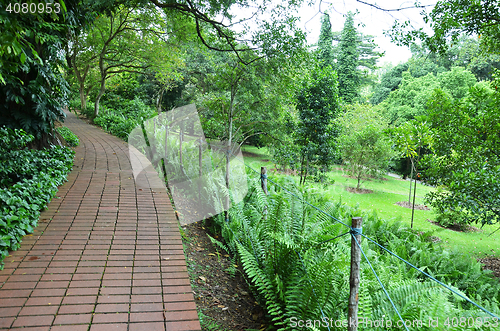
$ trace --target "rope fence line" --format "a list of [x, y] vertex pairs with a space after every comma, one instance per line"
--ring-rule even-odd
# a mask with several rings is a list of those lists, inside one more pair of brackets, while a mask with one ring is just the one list
[[393, 256], [404, 262], [411, 267], [437, 283], [442, 286], [449, 290], [453, 293], [457, 295], [478, 308], [482, 310], [493, 318], [500, 319], [500, 318], [483, 307], [474, 302], [465, 296], [459, 293], [452, 288], [438, 280], [432, 276], [415, 266], [411, 263], [400, 257], [391, 251], [376, 242], [370, 238], [362, 234], [362, 236], [376, 245]]
[[[285, 192], [293, 196], [303, 203], [311, 207], [327, 216], [336, 222], [341, 224], [350, 229], [349, 231], [330, 239], [324, 241], [316, 245], [317, 246], [341, 237], [347, 234], [351, 234], [369, 266], [374, 274], [384, 292], [403, 324], [406, 330], [409, 330], [404, 321], [401, 315], [374, 269], [358, 241], [355, 237], [355, 235], [360, 235], [376, 245], [393, 256], [397, 258], [445, 288], [475, 306], [495, 319], [500, 320], [500, 318], [490, 311], [474, 302], [465, 296], [459, 293], [449, 286], [443, 283], [427, 273], [421, 270], [417, 267], [373, 240], [361, 232], [359, 228], [355, 228], [350, 226], [328, 213], [304, 200], [280, 185], [268, 177], [267, 174], [262, 174], [258, 171], [254, 169], [243, 161], [236, 157], [242, 163], [251, 170], [260, 176], [261, 183], [265, 180], [281, 188]], [[299, 253], [296, 252], [304, 268], [306, 276], [310, 284], [317, 303], [323, 318], [326, 318], [322, 308], [317, 299], [313, 285], [307, 274], [307, 270]], [[329, 326], [327, 324], [328, 330], [330, 330]]]
[[379, 283], [385, 294], [389, 300], [392, 306], [396, 312], [399, 318], [403, 323], [404, 326], [407, 331], [409, 331], [408, 327], [407, 326], [395, 305], [393, 301], [382, 282], [378, 276], [372, 265], [368, 259], [360, 244], [354, 235], [352, 233], [352, 237], [356, 243], [357, 246], [360, 250], [364, 257], [366, 261], [369, 265], [376, 278]]

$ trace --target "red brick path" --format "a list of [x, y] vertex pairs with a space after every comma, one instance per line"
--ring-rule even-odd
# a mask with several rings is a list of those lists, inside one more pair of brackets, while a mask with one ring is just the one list
[[[178, 224], [168, 197], [165, 191], [136, 187], [129, 159], [127, 143], [77, 119], [73, 114], [69, 114], [65, 124], [82, 140], [76, 149], [75, 166], [57, 195], [42, 214], [34, 233], [24, 238], [20, 249], [5, 259], [5, 268], [0, 273], [0, 329], [92, 331], [103, 330], [141, 330], [148, 331], [201, 330], [188, 276]], [[156, 174], [143, 173], [147, 181], [159, 180]]]

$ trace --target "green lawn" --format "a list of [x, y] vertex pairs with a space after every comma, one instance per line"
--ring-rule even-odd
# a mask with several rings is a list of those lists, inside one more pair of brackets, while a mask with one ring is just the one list
[[[364, 182], [361, 187], [372, 190], [374, 193], [364, 194], [347, 192], [346, 187], [356, 187], [356, 180], [346, 177], [344, 172], [338, 166], [328, 174], [328, 178], [334, 180], [334, 184], [326, 187], [325, 192], [334, 202], [340, 199], [350, 205], [359, 204], [361, 209], [374, 210], [383, 219], [390, 221], [400, 220], [410, 227], [411, 217], [411, 210], [394, 204], [399, 201], [408, 201], [409, 188], [410, 182], [401, 179], [385, 176], [385, 180], [373, 180]], [[434, 220], [435, 216], [432, 210], [415, 210], [413, 227], [418, 230], [427, 231], [433, 231], [435, 236], [439, 237], [447, 248], [455, 248], [465, 253], [478, 257], [489, 255], [500, 257], [500, 230], [491, 236], [488, 236], [500, 226], [486, 226], [478, 232], [458, 232], [442, 228], [431, 223], [427, 220]], [[273, 173], [274, 163], [267, 161], [271, 158], [267, 155], [267, 149], [250, 146], [244, 146], [243, 151], [257, 155], [244, 157], [246, 163], [256, 170], [260, 170], [260, 166], [266, 166], [269, 174]], [[427, 193], [434, 188], [417, 183], [417, 204], [424, 204], [423, 197]]]

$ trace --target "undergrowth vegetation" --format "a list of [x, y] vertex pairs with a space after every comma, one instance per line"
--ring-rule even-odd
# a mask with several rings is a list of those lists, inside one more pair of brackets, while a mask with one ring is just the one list
[[[249, 180], [249, 192], [242, 202], [233, 204], [227, 223], [223, 214], [216, 215], [213, 219], [230, 249], [241, 262], [259, 301], [268, 311], [277, 327], [285, 330], [296, 329], [298, 320], [320, 320], [324, 314], [330, 321], [347, 321], [347, 304], [349, 292], [350, 246], [349, 228], [302, 202], [307, 201], [348, 225], [353, 216], [362, 216], [364, 221], [363, 232], [370, 238], [452, 288], [495, 314], [499, 315], [500, 283], [487, 271], [483, 271], [479, 262], [457, 250], [449, 250], [432, 241], [432, 233], [411, 230], [399, 222], [388, 222], [357, 207], [351, 207], [341, 202], [332, 203], [330, 197], [313, 185], [298, 186], [292, 177], [279, 176], [274, 179], [298, 197], [293, 196], [280, 187], [271, 184], [268, 197], [262, 192], [258, 178]], [[490, 316], [388, 253], [364, 238], [361, 243], [364, 252], [389, 293], [403, 320], [420, 320], [426, 322], [438, 319], [442, 325], [455, 317], [458, 322], [462, 318], [486, 321]], [[391, 320], [395, 325], [399, 318], [367, 262], [362, 260], [359, 317], [368, 320]], [[181, 174], [177, 158], [169, 158], [169, 166], [174, 166], [171, 174]], [[103, 110], [100, 122], [106, 128], [106, 121], [114, 115]], [[410, 330], [433, 329], [428, 325], [409, 326]], [[109, 120], [109, 131], [116, 135], [115, 122]], [[473, 323], [476, 329], [492, 330], [489, 326]], [[445, 327], [451, 330], [467, 329], [460, 325]], [[118, 119], [123, 123], [136, 119], [122, 116]], [[372, 330], [377, 329], [360, 325], [359, 329]], [[198, 169], [186, 167], [185, 174]], [[327, 330], [323, 325], [317, 325], [319, 330]], [[178, 150], [174, 143], [170, 149]], [[165, 146], [158, 146], [158, 150], [164, 150]], [[157, 143], [166, 139], [156, 139]], [[217, 186], [225, 186], [221, 181]], [[220, 192], [229, 193], [224, 188]], [[221, 202], [213, 201], [214, 206]]]
[[[141, 125], [144, 121], [157, 115], [156, 111], [152, 107], [145, 104], [140, 98], [136, 97], [135, 99], [131, 100], [115, 98], [108, 100], [104, 100], [100, 107], [100, 111], [97, 117], [94, 117], [94, 104], [91, 102], [87, 103], [86, 109], [81, 110], [79, 111], [88, 118], [93, 120], [94, 124], [98, 125], [111, 134], [125, 140], [127, 140], [130, 133], [134, 128]], [[79, 109], [78, 103], [74, 101], [70, 104], [72, 109]]]
[[58, 127], [57, 129], [56, 127], [57, 132], [61, 135], [68, 145], [68, 146], [75, 147], [79, 145], [79, 139], [69, 128], [65, 127]]
[[[32, 232], [38, 221], [40, 212], [52, 198], [58, 190], [58, 186], [64, 182], [68, 173], [72, 169], [74, 152], [70, 149], [56, 146], [41, 150], [29, 150], [24, 147], [35, 138], [21, 130], [13, 130], [3, 127], [0, 131], [0, 262], [6, 257], [9, 251], [18, 249], [23, 236]], [[1, 262], [0, 268], [3, 268], [3, 262]]]
[[[294, 197], [279, 187], [271, 186], [267, 197], [262, 191], [258, 179], [249, 180], [250, 192], [242, 203], [234, 204], [229, 211], [229, 222], [221, 215], [213, 217], [230, 249], [238, 255], [261, 303], [266, 306], [276, 325], [284, 329], [296, 329], [298, 320], [320, 320], [324, 314], [329, 320], [347, 320], [347, 306], [349, 291], [350, 243], [349, 228], [304, 203], [299, 199], [304, 199], [345, 223], [355, 216], [363, 216], [363, 232], [367, 236], [477, 303], [494, 313], [499, 315], [500, 283], [487, 271], [483, 271], [479, 262], [456, 251], [449, 251], [431, 241], [431, 234], [413, 231], [399, 223], [382, 221], [376, 214], [369, 214], [341, 203], [332, 203], [306, 186], [300, 189], [290, 177], [276, 178], [280, 185], [300, 198]], [[364, 238], [361, 245], [364, 252], [395, 304], [404, 320], [423, 320], [424, 326], [409, 326], [410, 330], [428, 330], [428, 320], [438, 318], [442, 327], [447, 318], [487, 320], [490, 316], [426, 277], [400, 260], [395, 258]], [[390, 320], [395, 324], [399, 319], [368, 264], [362, 260], [359, 318], [373, 320]], [[445, 328], [452, 330], [468, 329], [459, 324]], [[474, 323], [475, 329], [491, 330], [491, 328]], [[360, 325], [360, 329], [373, 330], [377, 328]], [[316, 325], [318, 330], [326, 330], [325, 325]]]

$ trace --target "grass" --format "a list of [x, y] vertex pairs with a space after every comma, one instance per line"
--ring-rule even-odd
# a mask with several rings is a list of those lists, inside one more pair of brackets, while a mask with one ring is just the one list
[[[362, 209], [376, 212], [381, 218], [390, 222], [399, 220], [410, 227], [412, 210], [394, 204], [399, 201], [408, 201], [410, 182], [389, 176], [384, 176], [385, 180], [372, 180], [364, 182], [361, 187], [365, 189], [370, 189], [374, 193], [364, 194], [347, 192], [346, 187], [356, 187], [357, 180], [347, 177], [338, 165], [334, 170], [328, 173], [328, 179], [334, 182], [325, 186], [321, 184], [315, 184], [333, 201], [341, 200], [350, 205], [358, 205]], [[436, 214], [431, 210], [415, 210], [413, 228], [420, 231], [432, 231], [433, 235], [440, 238], [444, 246], [451, 249], [455, 248], [464, 253], [476, 257], [493, 256], [500, 257], [500, 230], [490, 236], [488, 236], [500, 226], [486, 225], [478, 232], [459, 232], [442, 228], [428, 221], [435, 220]], [[267, 167], [268, 173], [272, 174], [276, 164], [271, 162], [266, 148], [259, 148], [252, 146], [244, 146], [243, 151], [255, 155], [245, 157], [245, 162], [255, 170], [259, 170], [262, 165]], [[434, 188], [417, 183], [416, 204], [424, 204], [423, 196], [430, 191]]]

